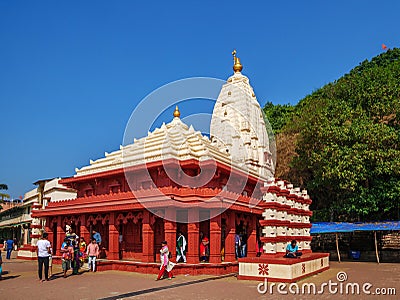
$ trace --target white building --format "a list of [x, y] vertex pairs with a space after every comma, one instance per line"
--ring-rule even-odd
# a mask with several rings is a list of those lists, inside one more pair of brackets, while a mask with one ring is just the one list
[[[31, 215], [32, 210], [36, 208], [43, 208], [47, 206], [49, 202], [64, 199], [76, 198], [76, 193], [74, 190], [67, 188], [59, 183], [60, 178], [50, 179], [40, 180], [34, 183], [38, 187], [28, 192], [24, 195], [23, 202], [20, 212], [12, 218], [4, 222], [4, 224], [12, 224], [19, 227], [21, 231], [19, 244], [23, 246], [18, 250], [18, 258], [32, 258], [36, 257], [36, 248], [37, 241], [41, 234], [44, 224], [42, 220], [37, 218], [32, 218]], [[0, 229], [3, 225], [3, 222], [0, 222]]]

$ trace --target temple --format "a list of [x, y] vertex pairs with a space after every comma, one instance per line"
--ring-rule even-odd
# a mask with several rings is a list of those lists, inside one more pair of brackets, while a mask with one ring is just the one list
[[[310, 253], [310, 200], [306, 191], [301, 191], [283, 180], [274, 180], [274, 156], [262, 111], [247, 77], [241, 74], [243, 67], [234, 50], [234, 73], [222, 87], [214, 108], [210, 128], [210, 138], [181, 121], [179, 108], [176, 107], [171, 121], [152, 131], [145, 137], [135, 139], [130, 143], [79, 169], [73, 177], [61, 179], [59, 183], [77, 192], [76, 198], [50, 201], [46, 207], [34, 206], [32, 216], [43, 220], [56, 256], [60, 255], [61, 244], [64, 238], [66, 225], [70, 225], [75, 233], [88, 240], [94, 229], [102, 235], [102, 258], [98, 266], [99, 270], [113, 269], [149, 273], [158, 273], [159, 248], [162, 241], [166, 240], [174, 258], [178, 232], [182, 232], [187, 240], [187, 263], [178, 264], [174, 269], [174, 274], [223, 274], [237, 272], [244, 279], [257, 279], [270, 276], [268, 271], [259, 272], [260, 264], [280, 264], [288, 242], [293, 239], [297, 240], [305, 256], [294, 263], [312, 263], [302, 275], [316, 272], [328, 268], [327, 256]], [[207, 263], [200, 263], [200, 244], [205, 236], [209, 239], [209, 258]], [[242, 254], [238, 255], [235, 241], [240, 234], [247, 246]], [[291, 273], [285, 277], [290, 281], [299, 278]], [[262, 252], [261, 257], [257, 257], [257, 252]]]

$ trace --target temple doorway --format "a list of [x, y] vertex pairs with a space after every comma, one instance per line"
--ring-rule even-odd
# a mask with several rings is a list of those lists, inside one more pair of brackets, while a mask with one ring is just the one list
[[135, 222], [133, 220], [129, 220], [125, 223], [121, 223], [119, 226], [119, 251], [120, 259], [133, 259], [135, 260], [140, 259], [142, 251], [143, 246], [142, 233], [142, 220], [140, 219]]

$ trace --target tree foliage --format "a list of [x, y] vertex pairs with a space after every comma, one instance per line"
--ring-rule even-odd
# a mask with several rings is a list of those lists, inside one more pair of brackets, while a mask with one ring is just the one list
[[[9, 198], [10, 197], [9, 195], [4, 193], [0, 193], [0, 205], [2, 202], [3, 203], [5, 198]], [[0, 184], [0, 190], [8, 190], [8, 186], [5, 184]], [[1, 204], [0, 207], [0, 211], [2, 208]]]
[[[286, 136], [296, 136], [296, 140], [288, 145], [292, 150], [293, 155], [282, 168], [277, 168], [277, 176], [282, 176], [308, 189], [314, 201], [313, 206], [317, 220], [372, 220], [399, 219], [400, 185], [400, 125], [399, 121], [400, 103], [400, 49], [395, 48], [380, 55], [369, 61], [365, 61], [338, 80], [325, 86], [306, 97], [290, 109], [288, 114], [282, 113], [277, 118], [273, 113], [270, 121], [278, 134], [277, 140], [279, 152], [279, 141]], [[270, 112], [275, 110], [269, 103], [265, 109]], [[276, 111], [282, 111], [279, 106]]]

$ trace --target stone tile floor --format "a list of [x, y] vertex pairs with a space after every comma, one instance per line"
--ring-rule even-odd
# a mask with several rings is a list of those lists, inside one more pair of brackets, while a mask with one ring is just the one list
[[90, 273], [85, 270], [79, 275], [71, 275], [67, 278], [62, 278], [60, 265], [53, 265], [53, 271], [54, 275], [51, 281], [42, 283], [38, 281], [36, 261], [28, 261], [16, 259], [6, 260], [3, 253], [3, 279], [0, 283], [0, 291], [1, 299], [66, 299], [70, 300], [77, 299], [187, 299], [194, 300], [199, 299], [239, 299], [243, 300], [258, 299], [400, 299], [400, 264], [385, 264], [354, 262], [331, 262], [331, 269], [298, 282], [300, 289], [303, 283], [314, 283], [319, 291], [321, 284], [331, 280], [334, 284], [339, 282], [336, 277], [338, 272], [343, 272], [347, 273], [347, 280], [342, 283], [357, 283], [361, 286], [368, 281], [373, 285], [368, 291], [374, 292], [376, 287], [395, 288], [397, 295], [367, 295], [362, 293], [358, 295], [345, 295], [345, 285], [342, 293], [330, 294], [326, 286], [322, 295], [295, 295], [290, 293], [288, 284], [285, 288], [288, 294], [280, 294], [275, 286], [272, 294], [261, 294], [256, 290], [259, 282], [247, 281], [238, 281], [234, 276], [221, 278], [210, 276], [189, 276], [179, 275], [172, 280], [155, 281], [155, 276], [135, 273], [112, 271]]

